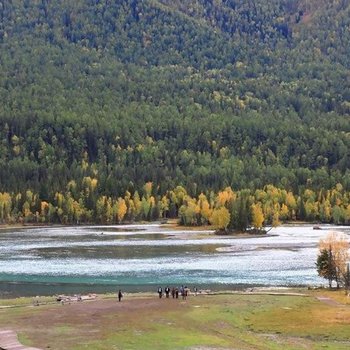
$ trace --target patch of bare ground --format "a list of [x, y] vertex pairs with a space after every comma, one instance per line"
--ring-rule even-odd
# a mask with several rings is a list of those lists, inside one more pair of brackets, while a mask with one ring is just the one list
[[207, 347], [198, 346], [194, 347], [188, 348], [188, 350], [240, 350], [236, 348], [229, 348], [231, 349], [225, 348], [211, 347]]
[[0, 329], [0, 349], [3, 350], [42, 350], [40, 349], [31, 347], [27, 347], [23, 345], [19, 342], [17, 338], [17, 334], [13, 331], [9, 329]]
[[287, 343], [289, 347], [290, 346], [296, 349], [301, 349], [299, 350], [305, 349], [307, 350], [312, 348], [313, 346], [313, 342], [305, 338], [287, 336], [285, 335], [281, 336], [278, 334], [274, 333], [270, 334], [268, 333], [266, 334], [260, 334], [261, 337], [269, 340], [276, 344], [280, 344], [282, 349]]
[[[158, 322], [164, 313], [183, 309], [184, 311], [190, 306], [186, 303], [179, 300], [161, 300], [154, 297], [150, 298], [131, 298], [119, 302], [115, 299], [102, 299], [91, 301], [52, 306], [44, 305], [37, 307], [27, 307], [25, 314], [20, 317], [13, 317], [9, 320], [0, 320], [0, 327], [5, 326], [12, 329], [18, 333], [30, 334], [30, 341], [36, 346], [40, 348], [69, 349], [71, 345], [76, 343], [78, 339], [84, 339], [87, 341], [102, 339], [113, 329], [123, 332], [127, 331], [131, 328], [137, 329], [137, 325], [141, 315], [146, 315], [151, 325], [153, 321]], [[165, 318], [161, 321], [165, 324], [171, 321]]]
[[329, 297], [325, 296], [317, 296], [316, 299], [330, 306], [341, 307], [349, 307], [349, 305], [344, 304], [337, 301]]
[[[287, 345], [296, 349], [300, 350], [307, 349], [305, 350], [312, 349], [314, 345], [314, 344], [312, 340], [307, 338], [308, 337], [299, 337], [283, 335], [284, 336], [274, 333], [271, 334], [267, 333], [265, 334], [260, 334], [260, 336], [266, 339], [268, 339], [272, 341], [277, 344], [281, 344], [281, 348]], [[349, 345], [349, 349], [350, 347], [350, 342], [348, 341], [338, 341], [337, 344], [344, 346], [345, 346]]]

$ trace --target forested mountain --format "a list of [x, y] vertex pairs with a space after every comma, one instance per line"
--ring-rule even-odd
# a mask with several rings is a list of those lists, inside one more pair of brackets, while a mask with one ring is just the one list
[[[126, 191], [143, 193], [144, 183], [152, 182], [153, 196], [162, 196], [179, 185], [184, 186], [192, 197], [231, 186], [235, 190], [247, 188], [253, 191], [270, 184], [297, 194], [309, 189], [315, 191], [332, 189], [340, 182], [344, 191], [350, 191], [350, 0], [344, 0], [93, 0], [0, 0], [0, 191], [22, 196], [23, 205], [26, 191], [30, 189], [41, 201], [54, 202], [58, 192], [69, 193], [78, 201], [86, 187], [86, 178], [97, 180], [96, 196], [124, 196]], [[95, 211], [96, 203], [81, 203]], [[74, 194], [69, 184], [75, 185]]]

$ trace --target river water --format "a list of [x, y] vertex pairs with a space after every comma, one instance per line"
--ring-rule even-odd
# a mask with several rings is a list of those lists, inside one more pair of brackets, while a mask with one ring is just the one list
[[144, 225], [57, 227], [9, 229], [0, 231], [0, 295], [5, 296], [21, 295], [50, 294], [62, 292], [99, 292], [114, 291], [118, 288], [131, 291], [140, 291], [155, 290], [157, 285], [179, 285], [184, 284], [201, 288], [224, 289], [251, 286], [292, 286], [324, 284], [324, 280], [320, 279], [315, 268], [318, 240], [331, 231], [340, 231], [350, 236], [350, 227], [321, 226], [322, 230], [313, 230], [312, 225], [292, 226], [283, 226], [272, 229], [266, 236], [255, 238], [218, 237], [207, 231], [207, 236], [198, 231], [170, 230], [159, 224]]

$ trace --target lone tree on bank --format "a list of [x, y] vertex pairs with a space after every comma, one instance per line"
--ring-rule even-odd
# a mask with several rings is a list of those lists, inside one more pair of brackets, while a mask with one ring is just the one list
[[319, 245], [319, 256], [318, 254], [316, 265], [319, 276], [328, 279], [330, 289], [332, 285], [332, 281], [336, 281], [337, 289], [341, 285], [348, 285], [348, 278], [347, 265], [349, 258], [349, 249], [350, 245], [346, 235], [341, 233], [331, 232], [325, 238], [320, 240]]
[[318, 275], [326, 279], [328, 279], [329, 287], [330, 289], [332, 286], [332, 281], [337, 279], [336, 278], [336, 272], [335, 265], [333, 260], [332, 253], [331, 249], [322, 249], [319, 254], [317, 258], [317, 262], [316, 263]]

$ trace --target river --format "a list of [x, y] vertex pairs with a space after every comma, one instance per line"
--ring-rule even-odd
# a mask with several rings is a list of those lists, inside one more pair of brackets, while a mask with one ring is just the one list
[[243, 288], [249, 286], [300, 286], [325, 284], [324, 280], [318, 277], [315, 267], [318, 240], [331, 231], [340, 231], [350, 236], [350, 227], [321, 226], [322, 230], [314, 230], [311, 225], [291, 225], [274, 228], [266, 236], [254, 238], [217, 237], [208, 230], [204, 236], [203, 231], [171, 230], [160, 224], [142, 225], [54, 227], [7, 229], [0, 230], [0, 296], [9, 296], [62, 293], [103, 292], [114, 291], [118, 288], [130, 291], [148, 291], [155, 290], [157, 285], [184, 285], [215, 289]]

